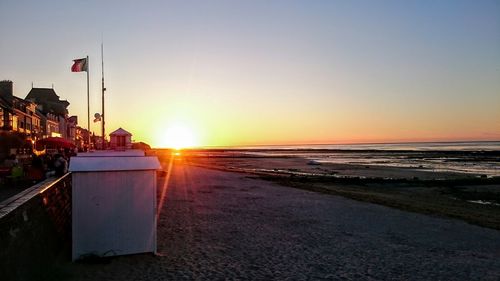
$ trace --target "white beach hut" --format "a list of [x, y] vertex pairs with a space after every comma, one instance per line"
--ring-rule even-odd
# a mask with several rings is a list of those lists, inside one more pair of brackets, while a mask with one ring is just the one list
[[145, 156], [145, 152], [143, 150], [133, 149], [130, 149], [126, 150], [119, 151], [111, 150], [98, 150], [86, 152], [82, 152], [77, 154], [78, 157], [116, 157], [137, 156], [135, 157], [141, 156]]
[[110, 133], [110, 145], [111, 149], [116, 149], [118, 150], [123, 149], [129, 149], [132, 147], [132, 143], [131, 139], [132, 135], [131, 133], [125, 130], [120, 127], [120, 128]]
[[69, 169], [72, 173], [72, 259], [76, 260], [87, 255], [108, 256], [150, 252], [156, 252], [156, 170], [161, 169], [157, 157], [133, 156], [119, 156], [115, 154], [111, 156], [80, 156], [71, 158]]

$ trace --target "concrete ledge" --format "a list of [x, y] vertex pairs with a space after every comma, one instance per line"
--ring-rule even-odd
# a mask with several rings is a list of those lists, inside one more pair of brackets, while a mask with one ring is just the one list
[[0, 203], [0, 274], [2, 280], [38, 280], [42, 279], [49, 280], [56, 279], [54, 265], [57, 258], [62, 255], [70, 255], [64, 251], [69, 248], [71, 233], [71, 177], [69, 173], [59, 178], [50, 178], [29, 188], [18, 194]]
[[25, 203], [40, 193], [49, 188], [60, 180], [61, 180], [69, 174], [67, 174], [60, 178], [56, 178], [52, 177], [45, 180], [39, 183], [38, 183], [31, 187], [26, 189], [15, 195], [1, 202], [0, 203], [0, 219], [7, 215], [21, 205]]

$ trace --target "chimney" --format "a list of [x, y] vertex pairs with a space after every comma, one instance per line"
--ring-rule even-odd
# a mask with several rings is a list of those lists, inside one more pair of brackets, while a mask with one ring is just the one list
[[[9, 104], [9, 106], [12, 106], [13, 96], [13, 82], [8, 80], [4, 80], [0, 81], [0, 97], [4, 98]], [[9, 114], [8, 110], [4, 110], [3, 112], [3, 116], [0, 116], [3, 122], [3, 127], [0, 129], [4, 130], [9, 131], [7, 130], [12, 130], [12, 126], [9, 121]]]
[[4, 80], [0, 81], [0, 96], [10, 103], [12, 103], [13, 95], [13, 82], [9, 80]]

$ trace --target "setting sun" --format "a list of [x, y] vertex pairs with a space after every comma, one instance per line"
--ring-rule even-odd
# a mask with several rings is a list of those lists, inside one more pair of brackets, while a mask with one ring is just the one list
[[196, 137], [193, 131], [189, 128], [185, 126], [181, 125], [174, 125], [169, 127], [161, 137], [163, 138], [159, 142], [162, 147], [178, 149], [192, 147], [198, 145]]

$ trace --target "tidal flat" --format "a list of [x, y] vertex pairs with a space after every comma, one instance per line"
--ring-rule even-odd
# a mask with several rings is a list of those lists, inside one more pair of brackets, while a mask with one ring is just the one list
[[256, 156], [245, 153], [225, 152], [213, 153], [209, 155], [193, 152], [182, 155], [182, 160], [188, 164], [214, 169], [242, 172], [286, 186], [308, 190], [327, 194], [338, 195], [357, 200], [379, 204], [408, 211], [460, 219], [473, 224], [496, 229], [500, 229], [500, 177], [453, 171], [441, 171], [418, 167], [404, 167], [377, 165], [365, 165], [313, 162], [309, 159], [293, 156]]

